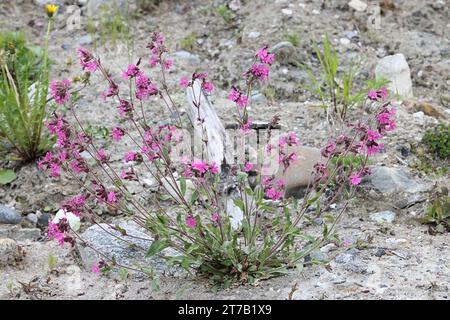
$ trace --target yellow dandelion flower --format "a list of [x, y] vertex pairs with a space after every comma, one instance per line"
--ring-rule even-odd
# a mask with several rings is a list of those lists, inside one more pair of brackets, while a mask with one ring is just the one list
[[58, 9], [58, 6], [51, 4], [47, 4], [45, 8], [47, 14], [50, 19], [57, 11]]

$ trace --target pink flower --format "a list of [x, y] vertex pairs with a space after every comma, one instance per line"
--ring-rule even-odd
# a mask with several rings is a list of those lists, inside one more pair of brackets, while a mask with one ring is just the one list
[[266, 196], [274, 201], [281, 199], [282, 195], [282, 193], [274, 188], [269, 188], [266, 192], [265, 194]]
[[218, 212], [214, 212], [211, 217], [211, 220], [215, 222], [218, 222], [220, 218], [220, 216]]
[[388, 93], [386, 88], [384, 87], [381, 88], [377, 91], [379, 92], [377, 92], [382, 101], [384, 101], [387, 97]]
[[208, 165], [204, 162], [198, 159], [194, 159], [194, 160], [191, 164], [192, 169], [195, 170], [201, 174], [204, 174], [208, 169]]
[[139, 69], [136, 65], [132, 64], [129, 64], [127, 70], [122, 72], [122, 77], [124, 80], [128, 80], [130, 78], [136, 77], [139, 73], [140, 70]]
[[229, 93], [228, 98], [230, 100], [234, 102], [236, 102], [239, 98], [241, 96], [241, 92], [239, 92], [236, 88], [232, 87]]
[[70, 164], [71, 169], [77, 174], [80, 174], [81, 173], [81, 169], [78, 164], [78, 161], [74, 159], [74, 160], [71, 161]]
[[187, 88], [188, 87], [190, 82], [188, 78], [186, 77], [181, 77], [179, 81], [179, 85], [183, 88]]
[[382, 135], [377, 132], [379, 131], [374, 131], [370, 129], [367, 130], [368, 141], [375, 141], [383, 137], [382, 136]]
[[196, 227], [196, 223], [197, 223], [195, 218], [191, 215], [188, 215], [185, 220], [186, 224], [188, 228], [194, 228]]
[[244, 172], [248, 172], [252, 170], [253, 168], [253, 164], [249, 162], [246, 162], [243, 169]]
[[87, 70], [91, 72], [95, 72], [97, 68], [97, 63], [94, 58], [93, 55], [86, 49], [81, 47], [77, 49], [77, 52], [80, 60], [80, 64], [81, 64], [83, 70]]
[[215, 162], [213, 162], [209, 165], [209, 169], [212, 174], [217, 174], [219, 171], [218, 167]]
[[275, 55], [273, 54], [268, 53], [267, 48], [268, 47], [264, 47], [260, 49], [259, 50], [256, 55], [259, 60], [263, 63], [271, 65], [274, 61], [275, 59]]
[[202, 83], [202, 86], [203, 90], [209, 94], [211, 94], [214, 89], [214, 85], [210, 82], [205, 81], [205, 82]]
[[111, 135], [114, 140], [118, 142], [119, 141], [122, 139], [125, 133], [124, 130], [119, 127], [116, 127], [112, 129], [112, 131]]
[[236, 88], [232, 87], [228, 96], [228, 99], [236, 103], [237, 106], [241, 109], [245, 108], [247, 106], [248, 102], [248, 97], [238, 90]]
[[155, 95], [159, 92], [155, 85], [150, 81], [150, 79], [141, 72], [137, 75], [135, 83], [136, 85], [136, 95], [137, 99], [142, 100], [148, 100], [151, 95]]
[[53, 177], [58, 177], [60, 176], [60, 172], [61, 170], [58, 164], [54, 163], [51, 163], [50, 166], [50, 171], [51, 169], [50, 176]]
[[153, 54], [150, 59], [149, 62], [149, 63], [151, 67], [155, 67], [158, 64], [159, 60], [158, 56], [155, 54]]
[[370, 100], [375, 101], [376, 101], [378, 97], [377, 92], [376, 90], [372, 89], [370, 91], [369, 89], [368, 95], [367, 95]]
[[58, 225], [52, 222], [49, 222], [48, 227], [48, 231], [47, 235], [49, 240], [51, 240], [53, 239], [57, 241], [61, 247], [64, 245], [64, 233], [60, 231]]
[[284, 189], [286, 185], [284, 180], [283, 179], [279, 179], [276, 183], [278, 188], [280, 189], [278, 190], [282, 190]]
[[57, 81], [53, 80], [50, 85], [50, 88], [51, 94], [56, 103], [60, 105], [64, 105], [70, 98], [71, 94], [70, 94], [69, 90], [71, 86], [71, 82], [66, 79], [61, 80], [63, 81]]
[[173, 60], [171, 59], [166, 59], [166, 61], [164, 63], [164, 69], [169, 70], [173, 65]]
[[328, 157], [332, 154], [333, 154], [336, 148], [336, 143], [332, 141], [333, 142], [329, 142], [325, 148], [321, 151], [322, 156], [327, 157]]
[[136, 154], [136, 153], [132, 151], [128, 151], [125, 155], [125, 157], [124, 158], [126, 163], [130, 162], [135, 160]]
[[254, 65], [253, 64], [248, 72], [254, 76], [258, 78], [262, 81], [266, 80], [269, 76], [269, 70], [266, 64], [255, 64]]
[[97, 275], [101, 274], [100, 273], [100, 269], [98, 264], [94, 264], [93, 266], [92, 264], [91, 272], [92, 272]]
[[359, 185], [361, 182], [361, 178], [359, 173], [357, 172], [353, 173], [350, 177], [350, 181], [352, 185]]
[[100, 149], [96, 152], [95, 156], [97, 160], [103, 163], [107, 162], [108, 158], [108, 156], [105, 150], [104, 149]]
[[117, 201], [117, 197], [115, 192], [114, 191], [110, 191], [109, 193], [108, 191], [107, 198], [107, 202], [110, 204], [115, 204]]

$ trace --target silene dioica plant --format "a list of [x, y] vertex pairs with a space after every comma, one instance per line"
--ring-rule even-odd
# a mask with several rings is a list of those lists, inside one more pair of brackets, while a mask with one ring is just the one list
[[[214, 163], [205, 156], [188, 153], [180, 157], [176, 152], [178, 144], [190, 140], [177, 105], [172, 99], [167, 82], [168, 70], [173, 66], [161, 33], [152, 33], [148, 45], [149, 57], [126, 67], [120, 77], [110, 74], [101, 60], [83, 47], [78, 49], [80, 64], [85, 73], [99, 74], [107, 86], [103, 95], [105, 107], [118, 114], [122, 124], [111, 129], [111, 138], [117, 143], [126, 139], [133, 144], [123, 156], [124, 166], [120, 172], [112, 166], [110, 153], [100, 147], [86, 131], [71, 97], [72, 84], [67, 80], [53, 82], [52, 96], [58, 104], [67, 106], [72, 122], [57, 110], [46, 124], [48, 130], [57, 137], [56, 150], [46, 154], [38, 163], [39, 168], [48, 170], [51, 177], [57, 178], [64, 173], [80, 186], [80, 194], [64, 201], [58, 214], [48, 227], [48, 237], [61, 243], [89, 245], [78, 232], [81, 220], [96, 224], [104, 221], [93, 209], [96, 205], [112, 208], [128, 215], [154, 238], [144, 250], [150, 257], [169, 247], [177, 251], [178, 255], [165, 257], [169, 264], [177, 265], [220, 283], [247, 282], [283, 274], [290, 268], [302, 265], [301, 260], [312, 251], [331, 240], [336, 241], [333, 231], [363, 177], [371, 173], [367, 165], [368, 158], [383, 148], [380, 140], [385, 133], [395, 128], [394, 113], [383, 89], [371, 91], [366, 100], [367, 113], [355, 123], [349, 123], [344, 133], [327, 142], [322, 151], [322, 161], [314, 166], [306, 193], [302, 200], [285, 198], [286, 182], [260, 161], [234, 164]], [[253, 64], [243, 74], [242, 86], [236, 85], [231, 88], [228, 97], [234, 107], [241, 135], [250, 135], [252, 131], [252, 119], [249, 112], [251, 87], [260, 81], [267, 81], [275, 57], [265, 46], [255, 54]], [[272, 130], [280, 119], [275, 116], [270, 122], [266, 140], [262, 148], [263, 158], [274, 159], [276, 166], [284, 172], [298, 161], [296, 149], [301, 142], [295, 133], [290, 132], [275, 139]], [[130, 183], [141, 183], [139, 172], [148, 171], [156, 180], [163, 191], [175, 204], [169, 211], [160, 199], [152, 199], [152, 206], [146, 206], [129, 192]], [[321, 234], [305, 234], [305, 223], [313, 210], [316, 217], [322, 215], [332, 202], [343, 197], [346, 203], [324, 228]], [[152, 126], [147, 115], [150, 99], [159, 98], [171, 114], [177, 114], [172, 123]], [[206, 73], [196, 72], [190, 78], [182, 77], [179, 82], [181, 90], [191, 90], [198, 85], [205, 96], [215, 90]], [[123, 267], [146, 272], [137, 266], [120, 266], [115, 259], [98, 252], [103, 258], [92, 268], [94, 272], [106, 271], [114, 267]], [[134, 238], [119, 226], [108, 224], [104, 231], [120, 235], [125, 243]], [[205, 107], [200, 96], [194, 95], [193, 107], [198, 111]], [[335, 191], [332, 198], [320, 204], [325, 192], [331, 188]], [[224, 181], [232, 181], [235, 191], [229, 194], [223, 186]], [[207, 120], [199, 111], [196, 125], [203, 126]], [[236, 225], [234, 212], [237, 207], [241, 214]], [[351, 155], [360, 161], [343, 161]], [[234, 205], [231, 210], [227, 203], [231, 199]]]

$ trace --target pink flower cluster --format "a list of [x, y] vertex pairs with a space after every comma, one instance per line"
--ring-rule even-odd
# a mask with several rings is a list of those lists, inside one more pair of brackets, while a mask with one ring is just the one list
[[384, 87], [381, 88], [377, 90], [375, 90], [373, 89], [369, 91], [367, 96], [370, 100], [375, 101], [385, 101], [387, 97], [388, 93], [386, 88]]
[[240, 109], [244, 109], [248, 104], [248, 96], [247, 96], [240, 91], [240, 90], [235, 87], [232, 87], [228, 96], [228, 99], [236, 103], [236, 106]]
[[262, 184], [265, 191], [265, 196], [270, 199], [274, 201], [279, 200], [282, 198], [285, 191], [286, 186], [285, 185], [285, 181], [281, 179], [276, 180], [273, 176], [263, 176], [262, 180]]
[[157, 32], [153, 32], [151, 35], [151, 41], [147, 46], [150, 50], [151, 55], [150, 58], [149, 63], [151, 67], [155, 67], [159, 64], [165, 69], [167, 70], [171, 68], [173, 64], [173, 60], [169, 58], [165, 59], [162, 55], [167, 52], [167, 48], [165, 46], [165, 41], [164, 37], [161, 33]]
[[[286, 171], [286, 170], [293, 162], [297, 160], [297, 154], [294, 152], [288, 152], [287, 146], [288, 147], [300, 144], [300, 140], [296, 134], [295, 132], [290, 132], [280, 137], [279, 142], [279, 150], [278, 159], [279, 163], [283, 165], [283, 170]], [[271, 150], [271, 148], [268, 149]]]
[[90, 72], [95, 72], [97, 69], [97, 62], [93, 55], [86, 49], [81, 47], [77, 51], [80, 62], [81, 65], [83, 70], [86, 70]]
[[53, 80], [50, 85], [50, 90], [52, 98], [54, 99], [57, 104], [62, 105], [63, 105], [70, 99], [71, 95], [69, 91], [71, 87], [71, 82], [66, 79], [61, 80], [63, 81], [59, 81]]
[[244, 74], [249, 75], [251, 75], [256, 78], [262, 81], [268, 79], [269, 75], [269, 67], [275, 60], [275, 55], [267, 51], [267, 46], [262, 48], [257, 52], [256, 57], [259, 61], [251, 66], [249, 70]]
[[185, 169], [184, 174], [187, 177], [192, 177], [201, 178], [205, 177], [208, 173], [212, 175], [218, 174], [219, 170], [215, 162], [210, 163], [212, 164], [207, 164], [207, 163], [199, 159], [194, 159], [193, 161], [189, 162], [185, 162], [184, 167], [185, 165]]
[[[150, 78], [145, 75], [139, 68], [137, 65], [131, 64], [126, 70], [122, 72], [122, 77], [126, 80], [131, 79], [135, 79], [136, 92], [135, 93], [136, 98], [143, 101], [148, 100], [150, 96], [158, 94], [159, 92], [158, 88], [151, 82]], [[111, 90], [113, 95], [116, 91], [110, 87], [110, 92]], [[107, 97], [111, 94], [107, 93]], [[126, 113], [125, 110], [122, 114]]]

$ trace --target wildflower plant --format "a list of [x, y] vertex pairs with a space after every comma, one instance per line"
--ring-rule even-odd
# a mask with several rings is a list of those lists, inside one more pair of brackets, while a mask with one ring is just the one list
[[[301, 201], [286, 198], [286, 182], [266, 165], [268, 159], [275, 159], [275, 166], [284, 173], [298, 160], [295, 150], [301, 142], [295, 133], [289, 132], [278, 138], [273, 130], [280, 120], [277, 116], [270, 121], [267, 137], [260, 149], [264, 159], [255, 163], [248, 159], [241, 163], [215, 163], [202, 154], [185, 153], [181, 156], [176, 152], [179, 145], [191, 139], [177, 105], [173, 102], [167, 81], [167, 70], [173, 66], [161, 33], [153, 33], [147, 46], [149, 53], [146, 59], [142, 58], [135, 64], [124, 67], [121, 76], [115, 76], [108, 72], [100, 59], [86, 49], [78, 49], [81, 67], [85, 71], [99, 75], [107, 85], [103, 96], [123, 122], [110, 129], [112, 141], [117, 144], [126, 139], [134, 145], [122, 155], [123, 167], [120, 171], [112, 165], [110, 153], [100, 147], [92, 136], [87, 133], [70, 96], [71, 87], [63, 79], [55, 82], [60, 90], [51, 91], [57, 104], [68, 106], [73, 122], [57, 111], [46, 125], [57, 138], [56, 151], [47, 153], [37, 164], [55, 178], [65, 173], [80, 185], [80, 194], [63, 202], [57, 216], [49, 225], [49, 236], [61, 243], [89, 245], [78, 232], [81, 220], [97, 224], [105, 221], [92, 209], [96, 206], [112, 208], [128, 216], [153, 237], [147, 248], [142, 248], [150, 257], [169, 247], [177, 251], [177, 255], [165, 257], [169, 264], [175, 264], [226, 285], [236, 281], [243, 283], [283, 274], [300, 263], [307, 254], [334, 238], [333, 231], [362, 178], [370, 173], [366, 165], [369, 157], [383, 148], [379, 140], [384, 133], [395, 128], [392, 108], [384, 96], [367, 97], [369, 114], [356, 123], [348, 124], [348, 130], [328, 143], [322, 152], [323, 160], [315, 165], [305, 197]], [[265, 46], [255, 54], [253, 62], [243, 74], [242, 85], [236, 84], [230, 88], [228, 97], [237, 116], [237, 126], [241, 136], [250, 136], [252, 132], [252, 119], [249, 111], [251, 86], [268, 79], [275, 57]], [[324, 193], [333, 183], [338, 187], [332, 201], [343, 198], [346, 203], [319, 235], [308, 234], [303, 223], [314, 205], [318, 217], [328, 209], [319, 203]], [[167, 207], [160, 198], [144, 199], [151, 202], [151, 207], [129, 191], [130, 184], [141, 184], [141, 172], [148, 172], [155, 178], [166, 198], [175, 204], [173, 208]], [[157, 96], [170, 113], [179, 115], [165, 125], [152, 125], [146, 113], [147, 104]], [[197, 72], [188, 77], [183, 77], [178, 81], [182, 90], [193, 90], [198, 84], [204, 95], [212, 94], [214, 86], [206, 73]], [[98, 252], [103, 258], [91, 269], [96, 273], [123, 267], [143, 271], [147, 269], [120, 265], [114, 258]], [[129, 242], [133, 237], [119, 226], [109, 224], [105, 232], [119, 232], [123, 241]], [[202, 99], [194, 95], [194, 107], [199, 111], [196, 125], [202, 126], [208, 119], [202, 118]], [[357, 165], [343, 165], [341, 160], [351, 154], [361, 157]]]
[[363, 103], [366, 97], [367, 91], [382, 87], [388, 83], [385, 79], [373, 80], [367, 82], [364, 89], [354, 93], [354, 82], [356, 74], [355, 68], [350, 65], [346, 71], [339, 74], [339, 59], [337, 54], [331, 43], [327, 34], [325, 34], [323, 46], [323, 51], [320, 50], [315, 40], [312, 40], [313, 50], [320, 64], [321, 72], [319, 76], [314, 75], [313, 71], [308, 67], [307, 70], [311, 85], [308, 90], [318, 95], [321, 101], [329, 122], [333, 123], [337, 120], [345, 121], [349, 109], [359, 104]]
[[[23, 35], [10, 33], [6, 33], [0, 37], [0, 75], [1, 79], [0, 86], [0, 151], [9, 154], [8, 158], [26, 161], [34, 160], [50, 148], [53, 143], [42, 131], [43, 121], [47, 114], [49, 102], [48, 96], [49, 82], [49, 70], [48, 45], [53, 17], [57, 10], [57, 6], [48, 5], [44, 8], [48, 16], [47, 30], [43, 51], [40, 55], [27, 46]], [[57, 90], [53, 85], [51, 90]]]

